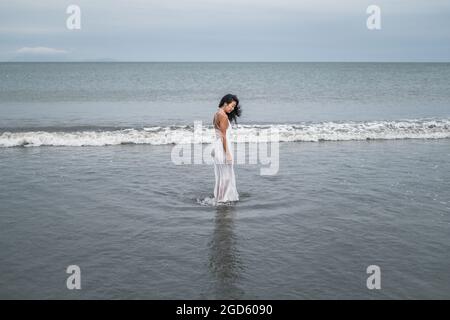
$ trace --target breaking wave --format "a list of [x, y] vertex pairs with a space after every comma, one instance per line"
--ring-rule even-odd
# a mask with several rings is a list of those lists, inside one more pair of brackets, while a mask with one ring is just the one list
[[[393, 120], [389, 121], [346, 121], [290, 124], [254, 125], [238, 125], [233, 127], [232, 142], [265, 142], [269, 141], [290, 142], [339, 141], [353, 140], [404, 139], [433, 139], [450, 138], [450, 119], [426, 119]], [[102, 146], [126, 144], [146, 144], [157, 145], [199, 143], [211, 143], [215, 138], [214, 129], [210, 126], [198, 127], [194, 125], [186, 126], [172, 126], [162, 127], [158, 126], [138, 128], [105, 128], [101, 127], [55, 128], [16, 129], [12, 128], [0, 129], [0, 147], [10, 147], [23, 146], [27, 147], [48, 146]]]

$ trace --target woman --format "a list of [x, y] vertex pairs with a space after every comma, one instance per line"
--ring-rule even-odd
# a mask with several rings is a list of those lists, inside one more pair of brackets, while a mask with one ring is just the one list
[[215, 181], [214, 198], [217, 203], [232, 201], [239, 201], [239, 196], [236, 187], [235, 176], [233, 168], [233, 159], [231, 147], [231, 122], [233, 121], [237, 123], [236, 118], [241, 115], [241, 109], [239, 105], [239, 100], [236, 95], [228, 94], [221, 99], [218, 109], [213, 118], [213, 123], [215, 130], [215, 134], [216, 138], [212, 148], [212, 154], [214, 163]]

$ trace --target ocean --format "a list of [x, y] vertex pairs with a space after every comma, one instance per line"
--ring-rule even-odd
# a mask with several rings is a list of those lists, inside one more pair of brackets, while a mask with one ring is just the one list
[[[0, 63], [0, 299], [48, 299], [450, 299], [450, 289], [450, 63]], [[240, 202], [217, 206], [210, 202], [214, 186], [213, 166], [206, 163], [174, 164], [173, 148], [190, 143], [199, 123], [202, 140], [195, 145], [206, 147], [213, 138], [212, 117], [222, 96], [230, 92], [238, 96], [244, 113], [233, 128], [233, 142], [236, 147], [249, 141], [263, 142], [264, 134], [274, 129], [279, 134], [266, 140], [280, 149], [276, 173], [262, 176], [260, 163], [236, 163], [235, 170]], [[78, 265], [81, 271], [81, 290], [69, 290], [66, 285], [68, 265]], [[381, 271], [381, 289], [367, 289], [368, 267], [375, 264]]]

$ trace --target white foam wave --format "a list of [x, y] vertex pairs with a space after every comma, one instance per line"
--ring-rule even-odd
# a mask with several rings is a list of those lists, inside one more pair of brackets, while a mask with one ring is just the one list
[[[316, 141], [335, 141], [377, 139], [433, 139], [450, 138], [450, 119], [413, 119], [415, 120], [329, 122], [293, 124], [259, 125], [239, 125], [233, 128], [232, 142], [252, 142], [277, 141], [281, 142]], [[213, 142], [215, 138], [214, 129], [206, 126], [194, 135], [194, 126], [171, 126], [169, 127], [152, 127], [139, 129], [103, 130], [59, 131], [22, 131], [18, 132], [10, 131], [0, 132], [0, 147], [30, 146], [101, 146], [127, 144], [141, 144], [164, 145], [170, 144], [209, 143]]]

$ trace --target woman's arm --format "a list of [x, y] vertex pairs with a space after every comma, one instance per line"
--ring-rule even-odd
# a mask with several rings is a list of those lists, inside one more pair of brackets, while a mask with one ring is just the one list
[[229, 161], [231, 161], [231, 154], [228, 149], [227, 139], [226, 135], [226, 131], [228, 127], [228, 119], [226, 115], [224, 114], [220, 114], [219, 117], [219, 128], [221, 133], [223, 146], [226, 156], [226, 160]]

